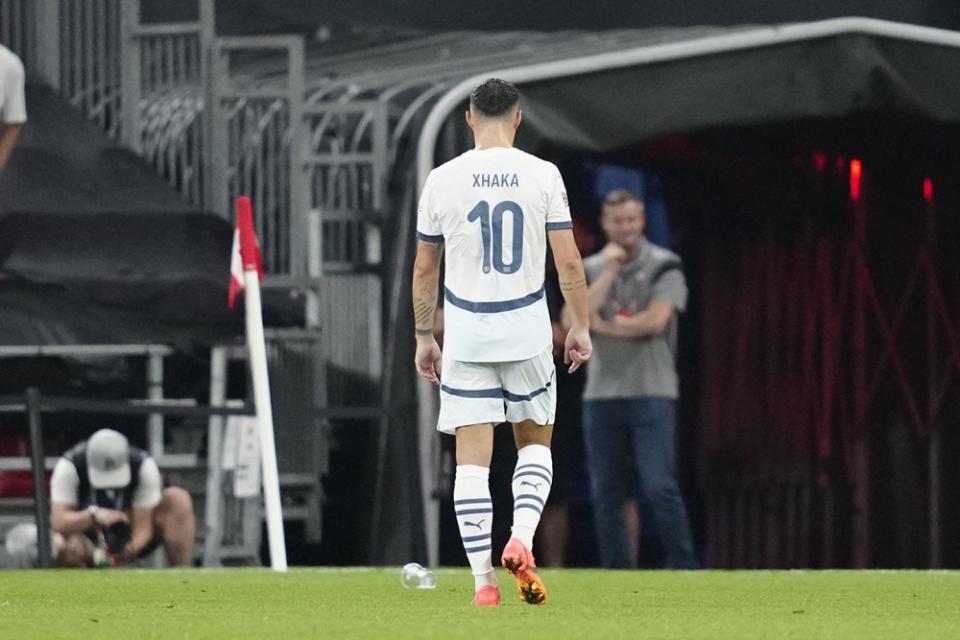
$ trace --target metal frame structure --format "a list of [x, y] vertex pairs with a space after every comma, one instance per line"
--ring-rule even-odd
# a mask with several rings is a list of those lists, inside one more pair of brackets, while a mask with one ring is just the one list
[[[211, 183], [209, 206], [218, 213], [230, 212], [238, 195], [248, 195], [253, 200], [258, 237], [264, 249], [266, 273], [304, 276], [307, 270], [308, 219], [302, 202], [304, 173], [302, 166], [303, 117], [302, 112], [304, 48], [302, 38], [289, 36], [217, 38], [212, 42], [212, 64], [210, 117], [212, 138], [210, 159]], [[233, 59], [240, 55], [268, 55], [272, 53], [283, 56], [283, 79], [281, 85], [244, 82], [245, 78], [237, 76]]]
[[[209, 408], [199, 407], [194, 399], [165, 399], [163, 392], [163, 359], [172, 354], [173, 349], [165, 345], [146, 344], [142, 345], [66, 345], [0, 346], [0, 358], [63, 358], [146, 357], [147, 361], [144, 399], [128, 401], [100, 401], [48, 398], [43, 400], [43, 411], [102, 413], [106, 415], [144, 414], [149, 453], [163, 470], [187, 470], [201, 468], [195, 453], [169, 453], [164, 450], [164, 415], [209, 416], [207, 428], [206, 488], [204, 505], [203, 566], [219, 566], [223, 564], [258, 564], [261, 533], [262, 506], [260, 499], [234, 499], [224, 491], [223, 457], [225, 417], [232, 415], [252, 415], [242, 400], [227, 400], [227, 364], [229, 360], [245, 360], [246, 348], [239, 346], [217, 346], [212, 349], [211, 360]], [[304, 521], [309, 539], [318, 543], [320, 536], [322, 495], [314, 472], [301, 469], [281, 474], [281, 484], [287, 495], [302, 503], [285, 509], [285, 517]], [[308, 458], [314, 455], [321, 461], [319, 475], [325, 474], [329, 465], [324, 434], [325, 421], [321, 415], [309, 418], [310, 428], [298, 431], [296, 447]], [[41, 462], [25, 457], [0, 457], [0, 471], [21, 471], [40, 468], [52, 469], [57, 459], [49, 456]], [[283, 369], [281, 351], [294, 342], [280, 339], [276, 331], [269, 335], [273, 365]], [[0, 404], [0, 413], [21, 412], [26, 410], [24, 403]], [[19, 507], [15, 520], [20, 520], [22, 508], [41, 501], [15, 498], [12, 503]], [[323, 384], [315, 385], [311, 380], [306, 382], [321, 398], [312, 406], [323, 406]], [[1, 499], [8, 507], [12, 499]]]
[[[145, 394], [147, 400], [158, 403], [164, 401], [164, 359], [174, 351], [166, 345], [143, 344], [141, 345], [46, 345], [0, 346], [0, 360], [8, 358], [64, 357], [68, 358], [99, 357], [143, 357], [147, 359]], [[179, 455], [169, 460], [165, 458], [164, 443], [164, 422], [162, 413], [154, 413], [147, 417], [148, 450], [161, 466], [168, 464], [188, 464], [192, 461]], [[194, 465], [196, 457], [192, 456]]]
[[[139, 357], [146, 358], [145, 401], [130, 403], [129, 410], [144, 414], [147, 438], [147, 450], [162, 469], [187, 469], [197, 467], [197, 455], [192, 453], [167, 453], [164, 444], [164, 412], [195, 408], [196, 403], [190, 400], [164, 398], [164, 360], [173, 353], [173, 349], [165, 345], [151, 344], [131, 345], [46, 345], [0, 346], [0, 360], [11, 358], [94, 358], [117, 357], [124, 358]], [[33, 454], [32, 460], [20, 457], [0, 457], [0, 470], [13, 471], [44, 468], [51, 470], [56, 461], [55, 457], [42, 459], [42, 450], [37, 454], [37, 444], [39, 436], [40, 410], [38, 405], [29, 410]], [[89, 402], [86, 410], [81, 401], [71, 410], [95, 412], [99, 408], [105, 413], [127, 409], [127, 405], [115, 403]], [[45, 485], [35, 486], [39, 478], [44, 478], [43, 474], [34, 473], [35, 496], [45, 495]], [[149, 403], [166, 411], [143, 411], [142, 407]], [[33, 503], [42, 507], [45, 501], [34, 498]], [[67, 405], [57, 410], [70, 409]], [[39, 512], [38, 525], [42, 524]]]
[[31, 26], [37, 22], [37, 3], [29, 0], [1, 0], [0, 5], [0, 43], [18, 54], [26, 67], [32, 66], [37, 59], [37, 51], [36, 32]]
[[[275, 366], [295, 366], [302, 376], [303, 363], [283, 356], [302, 351], [304, 342], [316, 344], [320, 324], [319, 279], [322, 272], [317, 215], [298, 202], [304, 194], [302, 161], [303, 49], [302, 37], [214, 38], [214, 0], [197, 0], [198, 21], [173, 24], [146, 24], [141, 20], [140, 0], [0, 0], [0, 16], [11, 18], [0, 27], [0, 33], [22, 56], [31, 79], [46, 82], [111, 136], [143, 156], [168, 183], [194, 204], [230, 219], [232, 196], [247, 192], [257, 204], [257, 219], [269, 276], [265, 286], [304, 291], [308, 306], [306, 326], [300, 331], [270, 332]], [[278, 92], [265, 85], [232, 80], [231, 56], [248, 56], [277, 48], [289, 54], [282, 62], [288, 84]], [[311, 539], [319, 539], [321, 478], [327, 467], [324, 442], [316, 447], [312, 473], [282, 474], [283, 485], [308, 494], [305, 506], [294, 509], [296, 517], [306, 519]], [[326, 421], [314, 413], [326, 405], [325, 389], [306, 395], [309, 433], [324, 436]], [[162, 415], [152, 416], [149, 438], [151, 453], [162, 455]], [[310, 379], [324, 380], [324, 360], [310, 347]], [[155, 389], [162, 389], [162, 366], [151, 360], [148, 369]], [[305, 401], [291, 396], [289, 402]]]
[[[48, 530], [50, 509], [44, 470], [49, 467], [44, 456], [42, 414], [56, 412], [77, 412], [122, 415], [159, 415], [202, 416], [253, 415], [251, 408], [223, 406], [219, 407], [173, 406], [159, 402], [94, 401], [81, 399], [43, 397], [36, 387], [27, 388], [23, 401], [7, 397], [0, 399], [0, 413], [26, 413], [29, 419], [31, 448], [30, 468], [33, 472], [33, 504], [38, 531]], [[38, 540], [39, 564], [41, 568], [50, 568], [52, 559], [49, 536], [40, 535]]]
[[144, 156], [164, 179], [194, 203], [202, 206], [206, 181], [203, 173], [210, 157], [204, 106], [209, 79], [208, 52], [214, 29], [214, 0], [198, 0], [199, 21], [190, 23], [152, 25], [140, 23], [140, 1], [114, 0], [0, 0], [0, 15], [11, 19], [0, 24], [0, 38], [21, 55], [30, 76], [53, 87], [59, 94], [103, 128], [106, 133]]

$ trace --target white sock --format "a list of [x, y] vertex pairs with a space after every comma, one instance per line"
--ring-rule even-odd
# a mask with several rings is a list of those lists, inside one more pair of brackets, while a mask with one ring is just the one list
[[551, 488], [553, 471], [551, 450], [547, 446], [535, 444], [525, 446], [518, 451], [518, 459], [512, 484], [514, 503], [512, 534], [523, 542], [528, 549], [532, 549], [534, 534], [538, 525]]
[[488, 584], [497, 584], [492, 564], [491, 541], [493, 510], [489, 486], [489, 468], [476, 465], [457, 465], [454, 487], [454, 507], [463, 544], [474, 577], [476, 591]]

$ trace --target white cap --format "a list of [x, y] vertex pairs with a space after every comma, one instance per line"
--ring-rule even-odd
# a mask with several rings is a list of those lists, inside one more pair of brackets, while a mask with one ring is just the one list
[[88, 440], [86, 453], [88, 474], [91, 486], [98, 489], [118, 488], [125, 487], [131, 482], [131, 472], [129, 462], [129, 448], [127, 438], [119, 432], [109, 429], [101, 429], [93, 434]]

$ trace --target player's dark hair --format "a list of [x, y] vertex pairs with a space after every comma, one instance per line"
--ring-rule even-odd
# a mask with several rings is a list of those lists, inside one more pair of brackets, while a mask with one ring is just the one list
[[638, 202], [641, 206], [645, 206], [644, 200], [630, 190], [621, 188], [612, 191], [607, 194], [603, 201], [603, 206], [617, 206], [629, 202]]
[[499, 117], [509, 112], [519, 104], [519, 93], [515, 85], [507, 81], [495, 78], [490, 78], [477, 86], [472, 92], [470, 98], [470, 106], [477, 112], [488, 117]]

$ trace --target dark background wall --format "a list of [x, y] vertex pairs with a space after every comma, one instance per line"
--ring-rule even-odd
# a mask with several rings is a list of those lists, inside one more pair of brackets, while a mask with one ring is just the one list
[[[590, 2], [545, 0], [366, 0], [217, 0], [219, 32], [236, 33], [275, 31], [307, 31], [318, 25], [377, 25], [429, 29], [475, 29], [494, 30], [517, 29], [549, 30], [564, 29], [609, 29], [666, 26], [761, 24], [815, 20], [833, 17], [856, 15], [960, 30], [960, 3], [953, 0], [760, 0], [739, 0], [732, 2], [713, 0], [644, 0], [631, 2], [623, 0], [594, 0]], [[144, 17], [149, 20], [182, 19], [194, 10], [197, 0], [144, 0], [143, 6]]]

